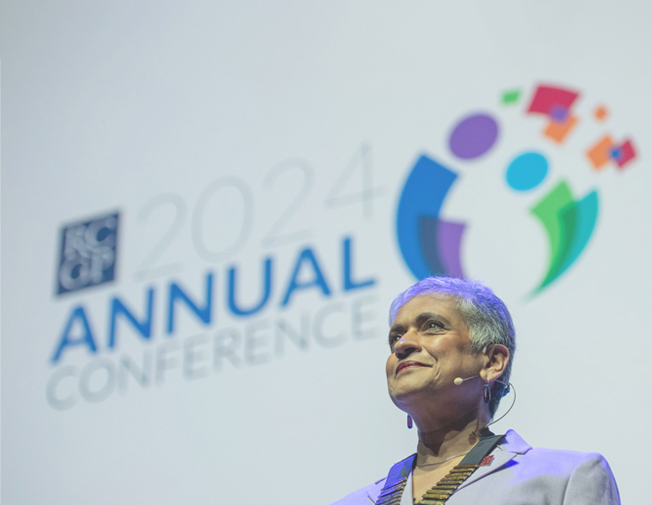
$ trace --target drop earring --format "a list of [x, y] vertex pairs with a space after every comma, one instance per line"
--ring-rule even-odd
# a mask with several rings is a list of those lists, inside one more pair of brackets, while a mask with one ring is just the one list
[[413, 421], [410, 415], [408, 413], [407, 418], [407, 425], [408, 429], [412, 429], [413, 425]]
[[485, 404], [486, 403], [490, 403], [491, 401], [491, 391], [490, 386], [489, 384], [485, 384], [484, 387], [483, 396]]

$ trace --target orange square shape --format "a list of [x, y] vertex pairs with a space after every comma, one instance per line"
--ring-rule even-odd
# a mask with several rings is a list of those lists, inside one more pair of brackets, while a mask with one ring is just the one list
[[613, 141], [609, 135], [605, 135], [586, 152], [587, 156], [595, 169], [600, 169], [611, 160], [611, 156], [610, 152], [613, 145]]
[[550, 121], [544, 131], [544, 135], [559, 143], [563, 142], [566, 136], [572, 129], [576, 125], [578, 120], [577, 116], [570, 116], [562, 123], [554, 121]]

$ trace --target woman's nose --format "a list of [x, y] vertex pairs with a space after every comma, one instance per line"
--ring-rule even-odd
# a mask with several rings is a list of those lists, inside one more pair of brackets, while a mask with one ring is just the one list
[[400, 340], [397, 341], [394, 347], [394, 353], [399, 359], [403, 359], [413, 353], [421, 350], [421, 346], [419, 340], [418, 335], [416, 331], [409, 331], [403, 335]]

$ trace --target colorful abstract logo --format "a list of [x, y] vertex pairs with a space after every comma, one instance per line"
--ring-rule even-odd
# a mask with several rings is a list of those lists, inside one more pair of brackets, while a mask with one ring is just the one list
[[[408, 176], [398, 205], [397, 222], [398, 243], [406, 264], [417, 279], [432, 275], [464, 277], [461, 253], [466, 223], [443, 219], [440, 214], [449, 191], [458, 178], [456, 171], [425, 155], [421, 155]], [[535, 295], [554, 282], [576, 262], [588, 244], [596, 225], [599, 206], [598, 190], [594, 190], [578, 198], [574, 197], [568, 180], [561, 179], [529, 209], [531, 214], [540, 224], [549, 244], [549, 260], [546, 273], [530, 294]], [[573, 107], [579, 97], [579, 92], [555, 86], [537, 85], [525, 110], [526, 116], [539, 116], [544, 118], [543, 136], [554, 146], [561, 146], [581, 122]], [[452, 128], [448, 141], [449, 150], [456, 158], [466, 161], [479, 159], [489, 152], [500, 139], [499, 121], [490, 113], [473, 113], [464, 117]], [[532, 150], [515, 155], [507, 164], [504, 172], [505, 182], [511, 190], [518, 192], [534, 191], [549, 174], [549, 161], [545, 153]], [[632, 139], [615, 142], [610, 134], [604, 134], [585, 149], [585, 167], [599, 171], [611, 165], [623, 171], [637, 156]], [[521, 102], [522, 90], [510, 90], [501, 95], [502, 106], [511, 107]], [[604, 105], [598, 105], [593, 109], [591, 119], [599, 124], [604, 122], [610, 113]]]

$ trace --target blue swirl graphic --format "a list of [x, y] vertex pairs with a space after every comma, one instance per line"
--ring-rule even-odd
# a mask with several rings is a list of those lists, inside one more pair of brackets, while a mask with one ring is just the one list
[[440, 210], [444, 200], [453, 183], [457, 178], [457, 174], [424, 155], [422, 155], [415, 164], [406, 182], [399, 202], [397, 216], [397, 237], [401, 252], [408, 267], [416, 278], [421, 279], [430, 275], [449, 275], [448, 269], [442, 260], [439, 244], [438, 231], [439, 225], [446, 222], [439, 220]]

